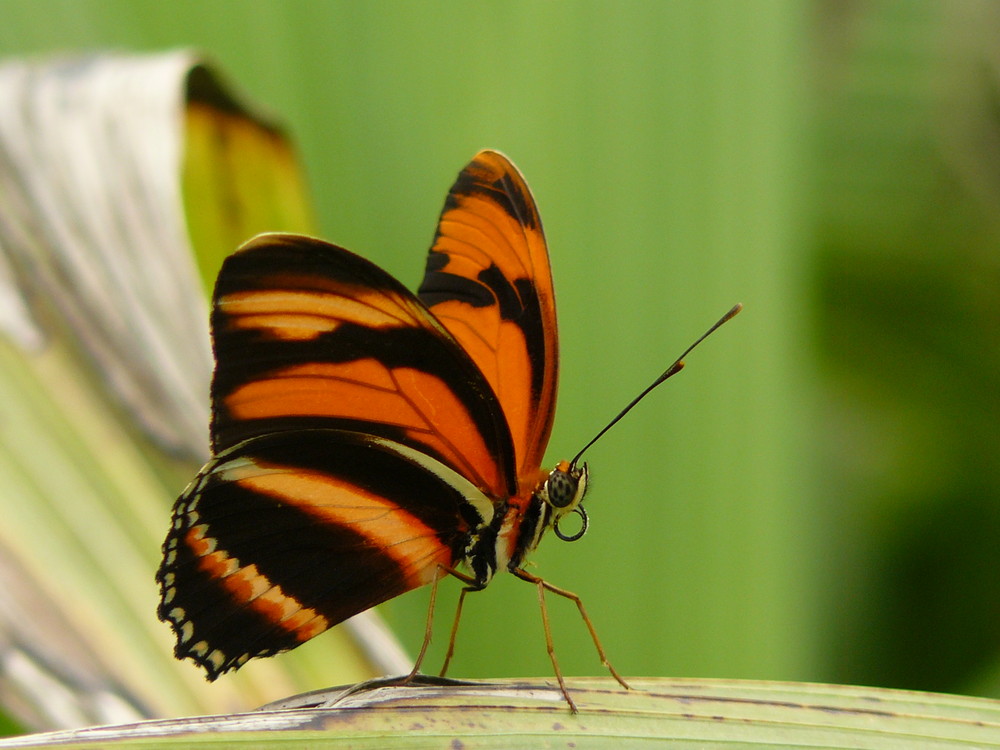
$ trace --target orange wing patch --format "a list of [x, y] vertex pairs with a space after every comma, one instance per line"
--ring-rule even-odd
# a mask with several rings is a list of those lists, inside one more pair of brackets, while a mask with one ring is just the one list
[[329, 474], [303, 471], [297, 468], [255, 463], [251, 474], [234, 481], [247, 490], [296, 507], [316, 518], [318, 522], [353, 528], [361, 532], [372, 547], [380, 549], [393, 559], [404, 573], [406, 586], [411, 589], [431, 581], [438, 564], [448, 565], [451, 561], [450, 551], [440, 543], [435, 530], [405, 511], [393, 501], [357, 484]]
[[[293, 340], [308, 340], [333, 331], [345, 320], [361, 321], [373, 328], [381, 328], [414, 322], [412, 318], [401, 318], [397, 315], [398, 309], [381, 309], [359, 295], [351, 296], [352, 289], [341, 289], [338, 293], [273, 291], [263, 290], [233, 293], [217, 300], [216, 304], [230, 319], [233, 327], [259, 330], [277, 338]], [[290, 279], [281, 283], [295, 283]]]

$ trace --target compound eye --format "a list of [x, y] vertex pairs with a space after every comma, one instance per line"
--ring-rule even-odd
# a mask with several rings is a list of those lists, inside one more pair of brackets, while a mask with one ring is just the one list
[[564, 508], [571, 504], [576, 497], [578, 488], [578, 478], [569, 473], [558, 469], [552, 472], [546, 481], [547, 496], [549, 504], [555, 508]]

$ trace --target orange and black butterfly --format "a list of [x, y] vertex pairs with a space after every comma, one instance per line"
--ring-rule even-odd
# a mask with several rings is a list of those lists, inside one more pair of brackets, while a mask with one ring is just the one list
[[[588, 468], [576, 458], [546, 473], [540, 467], [553, 422], [558, 366], [556, 311], [548, 256], [538, 211], [522, 175], [506, 157], [489, 150], [480, 152], [462, 171], [448, 194], [417, 296], [375, 265], [342, 248], [309, 237], [277, 234], [255, 237], [224, 262], [215, 287], [211, 323], [216, 366], [212, 383], [211, 459], [177, 501], [157, 578], [162, 593], [158, 613], [176, 632], [175, 656], [195, 660], [212, 680], [252, 659], [288, 650], [358, 613], [451, 572], [467, 583], [465, 591], [483, 589], [497, 572], [506, 570], [552, 592], [580, 600], [525, 571], [522, 566], [549, 528], [566, 541], [578, 539], [587, 528], [582, 504]], [[580, 516], [582, 528], [567, 536], [558, 522], [572, 512]], [[563, 694], [572, 703], [556, 667]]]

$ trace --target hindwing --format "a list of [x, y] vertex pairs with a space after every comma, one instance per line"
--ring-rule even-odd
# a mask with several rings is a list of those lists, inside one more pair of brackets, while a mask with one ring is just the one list
[[493, 504], [481, 491], [450, 468], [409, 447], [361, 433], [327, 429], [305, 429], [253, 438], [221, 453], [206, 466], [175, 505], [171, 530], [164, 545], [164, 560], [157, 577], [161, 587], [160, 618], [169, 621], [177, 632], [177, 658], [191, 658], [205, 668], [211, 680], [251, 658], [286, 651], [349, 617], [432, 580], [440, 565], [452, 567], [463, 557], [471, 535], [493, 519]]

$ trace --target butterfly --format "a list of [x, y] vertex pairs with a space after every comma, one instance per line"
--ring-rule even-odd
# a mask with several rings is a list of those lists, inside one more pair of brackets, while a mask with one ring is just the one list
[[[545, 590], [574, 600], [584, 618], [602, 661], [624, 687], [628, 685], [610, 665], [579, 598], [524, 570], [525, 562], [548, 530], [567, 542], [579, 539], [588, 527], [583, 504], [589, 471], [578, 455], [547, 472], [540, 468], [553, 423], [558, 371], [556, 309], [547, 248], [536, 204], [519, 170], [501, 153], [484, 149], [462, 170], [447, 196], [416, 296], [381, 268], [341, 247], [305, 235], [271, 234], [254, 237], [224, 261], [214, 289], [210, 326], [216, 365], [211, 387], [211, 459], [176, 501], [157, 576], [161, 594], [158, 615], [174, 629], [176, 658], [194, 660], [212, 680], [250, 660], [289, 650], [346, 619], [412, 589], [434, 583], [424, 644], [411, 675], [416, 673], [428, 643], [436, 582], [449, 573], [465, 582], [445, 663], [447, 669], [465, 594], [485, 588], [497, 572], [508, 571], [538, 587], [548, 648], [563, 697], [576, 710], [555, 659], [543, 597]], [[572, 513], [580, 518], [576, 532], [564, 533], [559, 523]]]

